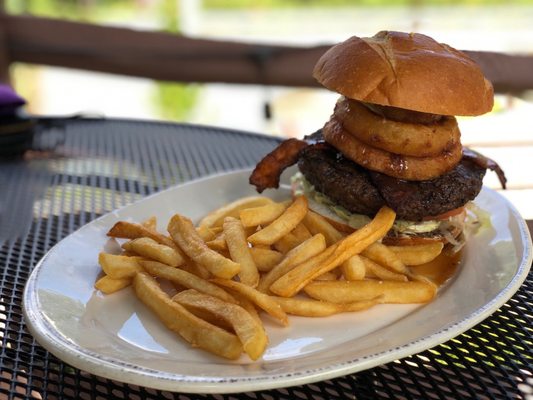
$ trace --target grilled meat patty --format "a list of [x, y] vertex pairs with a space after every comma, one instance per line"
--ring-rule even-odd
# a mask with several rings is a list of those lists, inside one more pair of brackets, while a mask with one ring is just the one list
[[451, 171], [435, 179], [424, 181], [407, 181], [395, 178], [379, 173], [367, 170], [342, 156], [337, 150], [325, 143], [320, 143], [306, 147], [301, 151], [298, 165], [300, 170], [309, 182], [319, 191], [350, 212], [372, 216], [378, 211], [381, 206], [387, 205], [395, 211], [398, 219], [413, 221], [419, 221], [426, 217], [438, 215], [462, 206], [475, 198], [481, 189], [482, 183], [486, 170], [470, 160], [465, 158]]
[[301, 151], [298, 166], [301, 172], [316, 190], [324, 194], [336, 203], [353, 213], [372, 215], [378, 212], [381, 206], [386, 205], [385, 201], [370, 179], [369, 171], [350, 160], [347, 159], [333, 147], [325, 143], [319, 143], [305, 148]]

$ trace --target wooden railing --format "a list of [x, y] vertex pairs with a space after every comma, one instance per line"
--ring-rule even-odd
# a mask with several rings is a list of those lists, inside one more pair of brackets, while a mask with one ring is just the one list
[[[4, 14], [0, 12], [0, 79], [7, 80], [9, 63], [16, 62], [50, 65], [172, 81], [193, 82], [217, 82], [296, 86], [317, 86], [312, 76], [312, 69], [316, 61], [329, 45], [309, 47], [277, 46], [210, 40], [193, 39], [182, 36], [158, 32], [148, 32], [27, 16], [16, 16]], [[467, 51], [469, 55], [477, 61], [498, 92], [520, 92], [527, 89], [533, 89], [533, 57], [522, 55], [508, 55], [499, 53]]]

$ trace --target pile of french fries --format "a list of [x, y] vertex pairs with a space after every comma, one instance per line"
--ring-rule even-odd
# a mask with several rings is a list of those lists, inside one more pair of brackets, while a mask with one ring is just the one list
[[[229, 359], [236, 359], [244, 352], [254, 361], [265, 352], [268, 341], [260, 312], [283, 326], [289, 325], [287, 314], [309, 317], [323, 317], [338, 313], [360, 311], [381, 303], [428, 303], [436, 294], [437, 286], [426, 277], [412, 273], [409, 266], [427, 263], [438, 256], [443, 248], [441, 243], [400, 247], [384, 246], [380, 241], [393, 225], [395, 213], [387, 207], [382, 208], [369, 224], [349, 235], [343, 234], [322, 217], [309, 209], [304, 196], [278, 203], [265, 197], [255, 196], [240, 199], [208, 214], [196, 226], [185, 216], [176, 213], [168, 222], [167, 235], [159, 232], [154, 217], [140, 223], [119, 221], [109, 230], [108, 236], [121, 240], [122, 255], [99, 253], [99, 263], [104, 273], [94, 286], [107, 295], [131, 285], [138, 298], [159, 317], [166, 327], [175, 332], [192, 345]], [[172, 283], [161, 286], [163, 281]]]

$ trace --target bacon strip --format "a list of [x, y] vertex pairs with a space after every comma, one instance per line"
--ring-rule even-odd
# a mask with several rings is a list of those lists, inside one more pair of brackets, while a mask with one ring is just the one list
[[496, 173], [501, 184], [503, 189], [506, 189], [506, 184], [507, 180], [504, 172], [498, 164], [493, 160], [477, 152], [466, 147], [463, 147], [463, 157], [468, 159], [472, 161], [482, 168], [489, 169]]
[[249, 179], [250, 184], [254, 185], [259, 193], [263, 192], [267, 188], [278, 188], [281, 174], [284, 170], [298, 161], [300, 152], [304, 148], [309, 145], [306, 141], [293, 138], [284, 141], [262, 159], [256, 166]]

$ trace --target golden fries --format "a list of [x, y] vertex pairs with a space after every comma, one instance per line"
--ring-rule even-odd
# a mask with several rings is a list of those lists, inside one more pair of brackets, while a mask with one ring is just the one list
[[248, 208], [257, 207], [272, 203], [273, 201], [267, 197], [257, 196], [252, 196], [250, 197], [242, 198], [221, 207], [211, 212], [200, 221], [199, 226], [208, 228], [222, 226], [225, 217], [238, 217], [241, 210], [248, 209]]
[[112, 278], [106, 275], [96, 281], [94, 287], [102, 292], [106, 294], [110, 294], [120, 290], [132, 284], [132, 277], [120, 278]]
[[341, 264], [341, 270], [345, 279], [351, 281], [362, 280], [365, 276], [365, 272], [366, 272], [364, 263], [360, 255], [354, 255], [347, 260]]
[[199, 318], [177, 303], [172, 301], [168, 295], [160, 288], [154, 278], [145, 273], [141, 272], [136, 275], [133, 281], [133, 286], [135, 293], [140, 300], [154, 312], [167, 328], [177, 333], [195, 347], [201, 348], [223, 357], [230, 359], [235, 359], [239, 357], [242, 352], [242, 346], [237, 336], [226, 331]]
[[337, 280], [337, 276], [334, 272], [330, 271], [316, 277], [315, 280], [324, 281]]
[[308, 209], [307, 199], [303, 196], [299, 196], [279, 217], [266, 227], [248, 237], [248, 241], [253, 244], [262, 244], [271, 245], [279, 240], [288, 233], [290, 232], [302, 221], [306, 214]]
[[198, 235], [206, 242], [210, 242], [208, 241], [214, 240], [217, 235], [217, 234], [214, 229], [212, 229], [206, 226], [200, 226], [196, 228]]
[[[305, 317], [323, 317], [341, 313], [361, 311], [382, 303], [425, 303], [434, 298], [438, 287], [450, 275], [436, 271], [450, 260], [441, 243], [415, 246], [384, 246], [380, 241], [392, 226], [396, 213], [384, 206], [367, 225], [348, 235], [342, 233], [325, 218], [308, 209], [307, 198], [300, 196], [291, 201], [275, 202], [265, 197], [253, 196], [237, 200], [206, 215], [196, 227], [186, 216], [175, 214], [170, 220], [167, 227], [170, 237], [156, 231], [157, 223], [154, 216], [141, 223], [119, 221], [108, 231], [109, 236], [130, 241], [120, 241], [124, 252], [119, 255], [100, 253], [98, 261], [106, 275], [96, 281], [95, 288], [108, 295], [130, 285], [139, 299], [149, 307], [165, 325], [193, 345], [225, 358], [236, 359], [243, 351], [253, 360], [260, 358], [269, 341], [258, 311], [264, 311], [285, 327], [289, 324], [287, 314]], [[173, 294], [172, 299], [162, 288]]]
[[228, 249], [224, 233], [221, 233], [211, 240], [206, 242], [206, 245], [210, 248], [217, 251], [227, 251]]
[[278, 240], [278, 241], [273, 244], [274, 248], [281, 253], [285, 254], [297, 246], [301, 243], [299, 239], [293, 234], [289, 232]]
[[166, 279], [187, 288], [196, 290], [203, 293], [216, 297], [229, 303], [237, 303], [237, 301], [229, 294], [218, 286], [208, 281], [186, 271], [176, 268], [169, 267], [156, 261], [151, 261], [145, 260], [139, 262], [145, 271], [149, 273], [152, 276]]
[[297, 266], [274, 282], [270, 287], [271, 292], [284, 297], [291, 297], [299, 291], [308, 283], [316, 277], [331, 270], [353, 256], [359, 253], [365, 249], [370, 245], [383, 237], [390, 230], [395, 218], [395, 213], [389, 207], [382, 207], [371, 222], [327, 249], [322, 253], [303, 263]]
[[269, 249], [257, 247], [253, 247], [249, 249], [257, 268], [261, 272], [268, 272], [283, 259], [283, 254], [277, 251]]
[[228, 279], [236, 275], [240, 270], [240, 265], [212, 250], [208, 247], [198, 234], [190, 220], [176, 213], [171, 219], [168, 226], [168, 230], [171, 236], [184, 252], [195, 262], [205, 267], [215, 276]]
[[277, 320], [284, 326], [288, 325], [288, 321], [287, 316], [279, 304], [270, 297], [244, 284], [230, 280], [217, 278], [212, 280], [216, 284], [229, 288], [239, 293], [265, 311]]
[[340, 232], [323, 217], [320, 215], [312, 211], [309, 211], [304, 218], [303, 222], [312, 235], [314, 235], [319, 233], [323, 234], [326, 240], [327, 245], [329, 246], [337, 242], [343, 238], [343, 234]]
[[170, 247], [176, 248], [176, 244], [172, 240], [172, 239], [142, 225], [134, 223], [123, 221], [119, 221], [108, 231], [107, 235], [111, 237], [120, 238], [135, 239], [139, 238], [146, 237], [150, 238], [161, 244], [166, 245]]
[[366, 274], [369, 277], [376, 277], [383, 280], [402, 281], [406, 282], [408, 279], [406, 275], [401, 274], [394, 272], [367, 258], [361, 255], [361, 259], [365, 268]]
[[226, 303], [217, 298], [190, 289], [176, 294], [172, 299], [186, 308], [194, 314], [199, 311], [211, 313], [215, 318], [223, 320], [231, 326], [237, 335], [241, 342], [244, 350], [252, 360], [258, 359], [263, 353], [268, 342], [268, 339], [262, 325], [258, 324], [256, 320], [243, 308], [239, 305]]
[[152, 216], [147, 219], [141, 222], [141, 225], [151, 230], [157, 230], [157, 218], [154, 216]]
[[364, 280], [362, 281], [331, 281], [313, 282], [307, 285], [304, 289], [305, 293], [314, 299], [338, 303], [349, 303], [358, 301], [374, 299], [381, 296], [380, 303], [426, 303], [433, 299], [436, 293], [436, 286], [422, 282], [412, 281], [407, 282]]
[[420, 245], [406, 246], [387, 246], [405, 265], [421, 265], [432, 261], [440, 254], [444, 246], [442, 242], [432, 242], [434, 243]]
[[387, 267], [396, 272], [406, 274], [409, 272], [406, 266], [396, 254], [386, 246], [380, 243], [376, 242], [371, 244], [363, 250], [362, 255], [370, 259], [383, 266]]
[[379, 303], [379, 299], [362, 300], [349, 303], [335, 303], [319, 300], [302, 299], [279, 297], [273, 297], [281, 306], [285, 312], [289, 314], [310, 317], [322, 317], [340, 313], [360, 311], [367, 309]]
[[140, 257], [131, 257], [120, 255], [116, 255], [105, 253], [100, 253], [99, 256], [98, 261], [102, 269], [110, 278], [115, 279], [132, 278], [138, 272], [142, 271], [142, 268], [139, 263]]
[[238, 274], [241, 283], [243, 283], [252, 287], [257, 287], [259, 280], [259, 273], [249, 249], [246, 239], [245, 232], [241, 222], [233, 217], [226, 217], [223, 224], [223, 230], [231, 257], [236, 263], [240, 264], [240, 270]]
[[291, 201], [287, 201], [280, 203], [272, 203], [264, 205], [259, 207], [249, 208], [241, 210], [239, 216], [242, 223], [244, 227], [253, 227], [261, 225], [267, 225], [279, 217], [286, 209], [289, 205]]
[[298, 241], [298, 243], [301, 243], [310, 238], [313, 236], [308, 229], [303, 223], [299, 223], [294, 229], [291, 233], [295, 236]]
[[184, 259], [177, 250], [171, 247], [157, 243], [157, 242], [150, 238], [145, 237], [132, 240], [123, 244], [122, 248], [129, 252], [135, 253], [139, 255], [171, 266], [176, 267], [184, 263]]
[[284, 275], [297, 265], [318, 254], [326, 248], [326, 244], [324, 236], [321, 234], [317, 234], [292, 250], [288, 253], [286, 255], [281, 262], [265, 275], [262, 278], [258, 286], [258, 290], [262, 292], [268, 292], [271, 285], [274, 282], [279, 278]]

